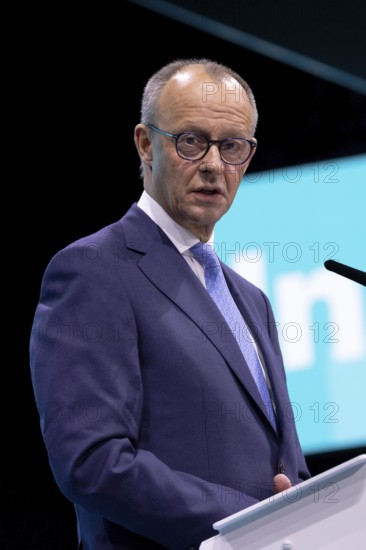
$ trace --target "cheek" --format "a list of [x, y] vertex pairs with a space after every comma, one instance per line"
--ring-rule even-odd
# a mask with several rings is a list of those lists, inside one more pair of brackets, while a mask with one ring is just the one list
[[184, 160], [173, 158], [175, 159], [170, 158], [166, 160], [164, 186], [169, 188], [174, 195], [184, 195], [190, 183], [195, 177], [198, 169], [191, 163], [185, 162]]
[[172, 172], [173, 168], [173, 162], [169, 155], [162, 149], [158, 149], [154, 151], [152, 167], [152, 173], [153, 185], [155, 189], [158, 189], [166, 186], [168, 181], [169, 176]]
[[177, 205], [182, 201], [189, 182], [192, 176], [191, 173], [191, 166], [186, 166], [176, 158], [176, 155], [160, 155], [160, 157], [156, 157], [153, 167], [153, 186], [156, 192], [160, 197], [164, 197], [163, 202]]

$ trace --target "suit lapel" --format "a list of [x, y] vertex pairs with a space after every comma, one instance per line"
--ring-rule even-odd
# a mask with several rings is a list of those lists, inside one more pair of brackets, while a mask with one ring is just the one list
[[[223, 357], [228, 365], [259, 407], [268, 420], [267, 412], [245, 360], [234, 337], [217, 307], [201, 283], [182, 256], [165, 234], [148, 216], [137, 207], [132, 207], [124, 219], [123, 224], [128, 247], [143, 254], [138, 262], [138, 266], [150, 281], [191, 319], [203, 333], [203, 341], [208, 340], [214, 345]], [[239, 298], [239, 306], [246, 320], [258, 324], [258, 319], [253, 319], [242, 300]], [[269, 352], [265, 344], [261, 349], [266, 360]], [[240, 297], [235, 287], [233, 292]]]

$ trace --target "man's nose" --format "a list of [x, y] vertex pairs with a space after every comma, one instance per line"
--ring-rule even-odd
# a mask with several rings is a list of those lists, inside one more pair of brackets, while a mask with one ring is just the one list
[[223, 164], [224, 164], [221, 158], [219, 148], [217, 144], [211, 144], [211, 145], [205, 156], [201, 161], [200, 170], [203, 171], [207, 171], [213, 173], [221, 174], [224, 168]]

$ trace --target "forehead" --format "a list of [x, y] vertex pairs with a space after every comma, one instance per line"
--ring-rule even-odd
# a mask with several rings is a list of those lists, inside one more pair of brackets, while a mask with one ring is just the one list
[[207, 119], [226, 120], [230, 123], [243, 123], [247, 126], [251, 124], [252, 118], [251, 104], [245, 91], [236, 79], [230, 76], [221, 79], [212, 77], [200, 66], [189, 66], [176, 74], [167, 84], [161, 94], [159, 102], [159, 111], [162, 118], [173, 123], [178, 123], [184, 120], [194, 121], [198, 119]]

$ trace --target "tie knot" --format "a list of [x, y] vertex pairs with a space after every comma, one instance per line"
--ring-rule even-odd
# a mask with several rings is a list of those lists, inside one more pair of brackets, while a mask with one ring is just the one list
[[211, 245], [207, 243], [199, 242], [190, 248], [192, 254], [201, 264], [205, 269], [209, 268], [213, 268], [217, 267], [221, 269], [220, 263], [215, 251]]

